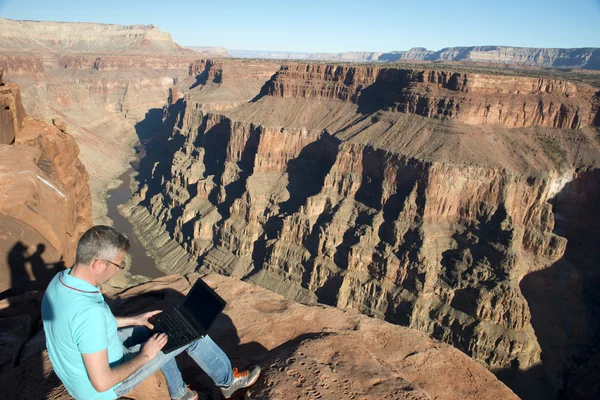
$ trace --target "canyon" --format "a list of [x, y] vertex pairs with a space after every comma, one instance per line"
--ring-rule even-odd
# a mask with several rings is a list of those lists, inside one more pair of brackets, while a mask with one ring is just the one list
[[414, 328], [459, 348], [490, 369], [523, 398], [554, 398], [567, 389], [569, 368], [595, 349], [598, 329], [593, 291], [599, 275], [594, 263], [599, 226], [592, 216], [598, 211], [600, 146], [598, 130], [599, 88], [587, 83], [549, 78], [441, 70], [294, 63], [283, 65], [220, 59], [198, 61], [190, 70], [190, 77], [174, 86], [170, 107], [165, 109], [163, 129], [148, 147], [148, 156], [142, 162], [129, 212], [139, 235], [167, 273], [187, 273], [198, 264], [220, 274], [236, 276], [306, 304], [325, 303]]
[[[149, 110], [163, 105], [168, 97], [170, 87], [179, 79], [188, 75], [190, 63], [197, 58], [197, 53], [183, 49], [170, 40], [170, 36], [165, 33], [158, 34], [155, 27], [135, 26], [131, 29], [125, 27], [90, 24], [65, 23], [63, 28], [90, 38], [100, 35], [97, 31], [104, 28], [102, 35], [107, 34], [106, 42], [99, 44], [93, 41], [94, 48], [86, 48], [77, 35], [68, 37], [78, 44], [65, 51], [44, 42], [37, 36], [48, 28], [40, 27], [34, 22], [20, 22], [16, 28], [13, 21], [1, 19], [0, 25], [26, 32], [7, 37], [9, 30], [2, 30], [4, 36], [0, 40], [0, 66], [5, 72], [5, 78], [19, 85], [24, 106], [30, 116], [51, 123], [53, 118], [61, 118], [77, 141], [81, 150], [81, 157], [89, 174], [93, 200], [93, 218], [96, 223], [106, 223], [106, 192], [120, 184], [117, 179], [127, 168], [127, 163], [134, 159], [133, 144], [154, 129], [146, 115]], [[149, 44], [142, 46], [144, 30], [151, 37], [159, 37], [161, 45], [156, 48]], [[10, 47], [20, 43], [26, 50]], [[131, 36], [124, 45], [124, 33]], [[112, 52], [102, 51], [109, 46]], [[89, 54], [94, 49], [99, 53]]]
[[[212, 328], [211, 335], [233, 358], [235, 365], [261, 364], [264, 368], [261, 380], [246, 393], [246, 398], [285, 398], [291, 394], [308, 398], [420, 399], [439, 398], [516, 399], [515, 395], [488, 371], [457, 350], [414, 330], [366, 317], [355, 311], [344, 311], [326, 306], [305, 306], [268, 291], [232, 278], [208, 274], [205, 267], [200, 274], [172, 275], [143, 283], [129, 281], [129, 286], [123, 290], [112, 280], [101, 288], [115, 315], [128, 315], [149, 310], [170, 308], [177, 304], [197, 279], [202, 278], [227, 300], [228, 307]], [[73, 264], [77, 239], [92, 223], [91, 197], [86, 169], [78, 158], [79, 148], [62, 119], [53, 119], [53, 126], [28, 116], [22, 106], [19, 86], [0, 81], [0, 155], [0, 362], [0, 378], [3, 399], [71, 399], [53, 371], [48, 356], [40, 316], [41, 301], [45, 287], [56, 271]], [[162, 373], [157, 372], [126, 396], [131, 399], [150, 400], [169, 397]], [[187, 382], [205, 398], [213, 397], [220, 390], [186, 360], [179, 360]]]
[[[434, 362], [401, 342], [432, 337], [426, 346], [452, 351], [448, 343], [476, 360], [472, 362], [458, 352], [445, 354], [451, 365], [466, 365], [472, 376], [473, 398], [510, 396], [484, 366], [522, 398], [593, 398], [597, 393], [598, 332], [598, 268], [600, 187], [600, 88], [596, 75], [555, 70], [501, 69], [456, 63], [412, 63], [354, 65], [227, 58], [222, 49], [183, 49], [154, 26], [119, 27], [66, 24], [77, 33], [52, 44], [37, 37], [34, 25], [15, 26], [17, 40], [4, 33], [0, 40], [0, 64], [6, 79], [19, 84], [20, 92], [1, 103], [18, 111], [0, 114], [2, 150], [44, 146], [56, 163], [76, 165], [75, 138], [83, 166], [58, 174], [39, 156], [26, 167], [51, 183], [55, 174], [81, 187], [67, 198], [80, 198], [60, 213], [78, 224], [57, 223], [59, 233], [45, 233], [46, 225], [34, 226], [55, 262], [72, 263], [73, 244], [85, 225], [110, 222], [106, 216], [106, 194], [134, 157], [133, 144], [143, 138], [147, 153], [135, 170], [132, 199], [121, 209], [163, 273], [195, 276], [194, 272], [228, 275], [248, 283], [213, 275], [209, 278], [229, 296], [257, 292], [234, 307], [236, 325], [247, 330], [246, 342], [257, 341], [270, 352], [294, 336], [267, 343], [258, 339], [267, 332], [248, 328], [253, 318], [247, 304], [260, 303], [266, 315], [294, 308], [290, 324], [319, 310], [328, 310], [318, 320], [342, 321], [339, 313], [355, 316], [395, 344], [387, 352], [415, 351], [420, 363]], [[397, 390], [407, 392], [406, 398], [434, 398], [444, 392], [433, 380], [455, 369], [422, 369], [431, 381], [404, 371]], [[109, 285], [111, 293], [127, 292], [132, 284], [143, 292], [171, 285], [181, 294], [190, 287], [174, 275], [151, 281], [125, 274]], [[298, 376], [271, 371], [254, 398], [289, 392], [308, 368], [293, 364]], [[67, 152], [31, 142], [28, 124], [70, 143]], [[302, 345], [302, 352], [313, 357], [324, 348], [340, 346], [320, 337]], [[100, 32], [108, 33], [97, 49], [83, 36]], [[22, 209], [31, 200], [6, 197], [3, 204]], [[33, 345], [38, 356], [42, 350], [33, 313]], [[325, 330], [320, 322], [295, 333], [301, 335]], [[43, 185], [34, 200], [58, 195]], [[461, 367], [443, 383], [463, 382]], [[35, 305], [40, 296], [23, 293], [20, 301]], [[333, 334], [347, 336], [346, 322], [339, 322]], [[405, 368], [415, 360], [410, 354], [393, 368]], [[446, 396], [468, 397], [462, 386]], [[357, 394], [382, 398], [383, 394], [362, 389]], [[380, 352], [363, 365], [382, 363]], [[226, 57], [198, 59], [212, 51]], [[16, 86], [4, 85], [0, 89], [16, 93]], [[349, 344], [367, 340], [348, 336]], [[83, 187], [89, 173], [90, 192]], [[344, 397], [344, 391], [329, 396]]]

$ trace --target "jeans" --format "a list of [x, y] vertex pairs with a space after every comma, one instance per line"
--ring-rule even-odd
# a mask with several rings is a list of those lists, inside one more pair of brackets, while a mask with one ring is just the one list
[[[157, 356], [137, 370], [114, 389], [118, 398], [123, 396], [159, 369], [164, 373], [171, 399], [176, 399], [184, 395], [188, 391], [175, 360], [177, 355], [185, 351], [208, 376], [220, 387], [229, 386], [233, 381], [233, 375], [230, 360], [218, 345], [207, 335], [186, 346], [167, 354], [159, 352]], [[139, 354], [143, 344], [148, 340], [150, 331], [145, 327], [139, 326], [119, 329], [117, 333], [125, 348], [123, 362], [127, 361]]]

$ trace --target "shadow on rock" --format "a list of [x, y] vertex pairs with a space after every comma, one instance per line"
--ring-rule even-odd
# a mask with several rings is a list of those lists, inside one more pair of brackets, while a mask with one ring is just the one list
[[[229, 357], [233, 366], [241, 370], [247, 370], [256, 365], [260, 366], [263, 370], [261, 377], [251, 390], [255, 392], [269, 390], [267, 379], [269, 369], [274, 366], [285, 362], [304, 342], [320, 338], [329, 335], [329, 333], [306, 333], [281, 344], [271, 350], [266, 349], [262, 344], [255, 342], [241, 343], [237, 329], [228, 315], [222, 314], [211, 328], [210, 335], [213, 339], [225, 352]], [[199, 370], [188, 356], [184, 355], [180, 364], [185, 381], [189, 383], [193, 389], [209, 394], [214, 398], [219, 398], [220, 393], [205, 373], [198, 374]], [[245, 391], [241, 390], [234, 395], [232, 399], [246, 399]]]
[[44, 290], [52, 279], [56, 273], [65, 269], [64, 262], [60, 261], [53, 263], [45, 263], [43, 255], [46, 249], [46, 244], [38, 243], [33, 252], [30, 247], [19, 240], [10, 250], [7, 257], [7, 263], [10, 269], [11, 282], [10, 289], [6, 290], [0, 294], [0, 300], [28, 292], [34, 290]]
[[562, 189], [552, 201], [555, 223], [554, 233], [566, 238], [568, 242], [564, 256], [550, 267], [527, 275], [521, 282], [520, 286], [530, 308], [532, 325], [542, 350], [542, 365], [531, 371], [513, 371], [510, 380], [504, 380], [502, 374], [497, 375], [525, 400], [542, 398], [553, 399], [585, 399], [600, 398], [600, 387], [591, 384], [581, 388], [582, 382], [600, 381], [600, 369], [584, 368], [594, 364], [594, 355], [600, 345], [600, 268], [598, 262], [600, 258], [600, 221], [596, 217], [600, 212], [600, 170], [583, 171]]
[[44, 359], [39, 348], [40, 342], [45, 349], [45, 342], [41, 326], [41, 303], [43, 292], [56, 273], [66, 268], [61, 260], [51, 263], [46, 262], [46, 258], [57, 260], [57, 253], [52, 249], [47, 253], [46, 244], [28, 245], [26, 241], [17, 241], [6, 253], [6, 267], [10, 275], [10, 288], [0, 294], [0, 386], [4, 395], [11, 399], [22, 399], [43, 398], [24, 394], [22, 382], [28, 382], [28, 386], [34, 387], [38, 390], [51, 392], [60, 382], [44, 372]]

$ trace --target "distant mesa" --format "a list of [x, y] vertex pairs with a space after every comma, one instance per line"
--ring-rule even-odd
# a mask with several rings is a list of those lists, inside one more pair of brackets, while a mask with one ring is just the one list
[[435, 51], [428, 50], [424, 48], [413, 48], [407, 51], [375, 52], [310, 53], [269, 51], [233, 50], [228, 51], [233, 57], [246, 58], [311, 60], [345, 62], [383, 62], [424, 61], [428, 62], [447, 61], [524, 66], [600, 70], [600, 48], [575, 48], [569, 49], [547, 48], [531, 48], [500, 46], [474, 46], [470, 47], [450, 47]]
[[200, 53], [204, 56], [208, 57], [231, 58], [232, 56], [225, 47], [217, 46], [184, 46], [184, 48]]
[[122, 25], [76, 22], [20, 21], [0, 18], [0, 51], [7, 52], [21, 52], [25, 51], [34, 52], [89, 53], [105, 52], [110, 53], [121, 53], [125, 52], [137, 54], [158, 53], [174, 55], [179, 54], [189, 55], [190, 51], [183, 48], [173, 41], [170, 34], [153, 25]]

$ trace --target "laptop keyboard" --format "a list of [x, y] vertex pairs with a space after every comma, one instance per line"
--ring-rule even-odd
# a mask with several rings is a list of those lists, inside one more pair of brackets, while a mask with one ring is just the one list
[[201, 336], [196, 333], [188, 327], [188, 326], [183, 320], [180, 314], [175, 309], [171, 309], [157, 315], [153, 323], [160, 331], [165, 332], [168, 336], [168, 343], [166, 347], [171, 348], [177, 348], [193, 341]]

